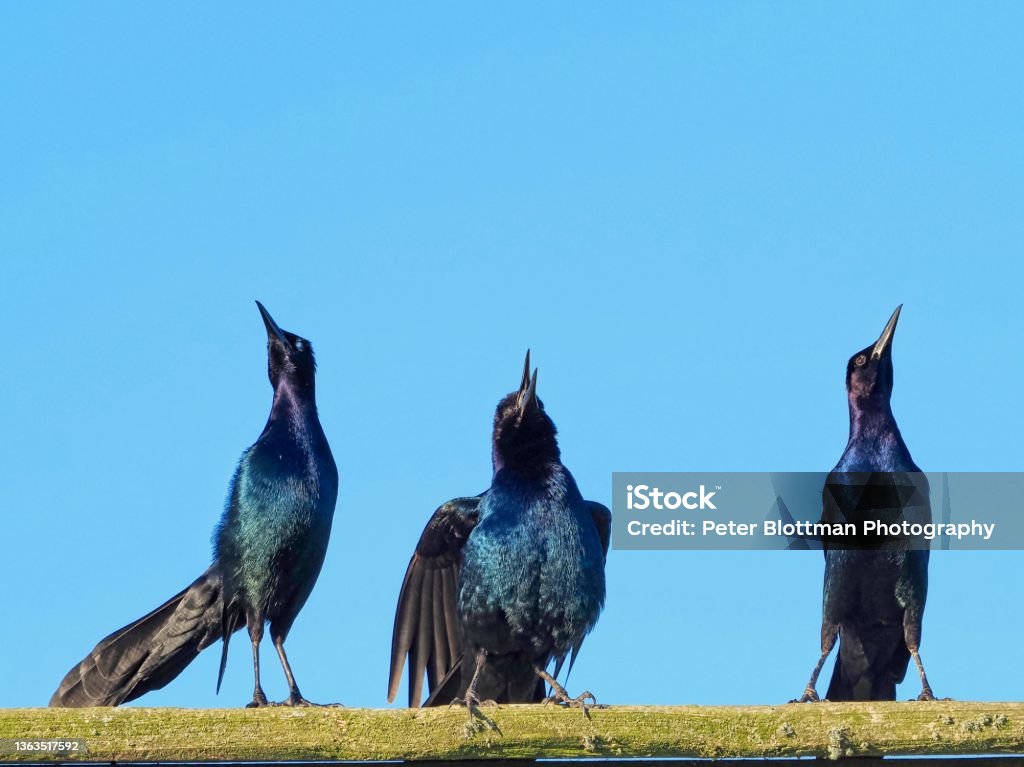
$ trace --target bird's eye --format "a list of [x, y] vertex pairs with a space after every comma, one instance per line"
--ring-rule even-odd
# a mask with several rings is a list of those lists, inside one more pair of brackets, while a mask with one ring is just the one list
[[859, 367], [864, 365], [867, 360], [867, 356], [863, 354], [856, 356], [854, 361], [855, 365]]

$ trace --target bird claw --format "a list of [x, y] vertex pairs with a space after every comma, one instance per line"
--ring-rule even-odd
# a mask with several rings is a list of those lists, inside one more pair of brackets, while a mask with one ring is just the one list
[[464, 698], [456, 697], [450, 702], [448, 707], [449, 709], [455, 706], [464, 706], [468, 709], [471, 709], [475, 706], [479, 705], [480, 701], [475, 694], [468, 692]]
[[[608, 706], [598, 704], [596, 697], [590, 691], [586, 691], [574, 698], [569, 697], [566, 692], [555, 689], [550, 696], [543, 699], [542, 705], [558, 704], [571, 708], [580, 708], [586, 718], [590, 718], [589, 711], [593, 708], [601, 709], [608, 708]], [[586, 702], [589, 698], [590, 703]]]
[[262, 691], [260, 691], [254, 694], [252, 701], [246, 704], [246, 708], [265, 708], [272, 705], [265, 696]]
[[937, 698], [934, 694], [930, 687], [925, 687], [921, 692], [914, 700], [923, 702], [934, 701], [949, 701], [953, 699], [948, 697], [942, 698]]
[[324, 704], [314, 703], [304, 698], [301, 694], [297, 695], [293, 694], [286, 700], [279, 703], [269, 704], [278, 707], [299, 707], [303, 708], [307, 707], [322, 708], [344, 708], [344, 705], [339, 703], [332, 703]]
[[476, 694], [468, 691], [464, 698], [454, 698], [449, 704], [449, 708], [457, 705], [469, 708], [477, 708], [483, 706], [498, 708], [498, 703], [492, 699], [480, 700]]
[[467, 707], [468, 718], [465, 728], [465, 738], [470, 738], [475, 734], [485, 729], [498, 731], [497, 724], [479, 710], [483, 706], [498, 708], [497, 702], [491, 699], [481, 701], [474, 691], [467, 691], [465, 697], [452, 699], [449, 708], [458, 705]]
[[807, 687], [800, 698], [790, 700], [789, 703], [817, 703], [821, 701], [815, 689], [811, 687]]

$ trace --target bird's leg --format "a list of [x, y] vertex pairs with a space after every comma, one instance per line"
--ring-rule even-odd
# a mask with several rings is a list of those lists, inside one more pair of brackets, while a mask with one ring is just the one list
[[[552, 688], [552, 695], [542, 700], [543, 704], [558, 703], [571, 707], [579, 707], [585, 716], [589, 718], [589, 708], [598, 707], [596, 698], [589, 690], [574, 698], [570, 697], [565, 688], [551, 675], [543, 668], [535, 664], [534, 669], [535, 673]], [[588, 698], [591, 702], [587, 702]]]
[[827, 650], [823, 650], [801, 697], [789, 702], [819, 702], [820, 699], [816, 691], [816, 683], [825, 662], [832, 648]]
[[249, 633], [252, 645], [254, 674], [255, 680], [253, 699], [247, 706], [249, 708], [265, 707], [269, 705], [260, 681], [260, 669], [259, 646], [262, 638], [263, 630], [263, 624], [262, 619], [249, 621]]
[[463, 698], [454, 698], [448, 706], [458, 705], [465, 705], [469, 710], [482, 704], [476, 692], [476, 688], [480, 674], [486, 661], [486, 650], [478, 650], [475, 655], [474, 672]]
[[904, 626], [904, 633], [905, 641], [918, 670], [922, 686], [921, 692], [917, 698], [918, 701], [932, 701], [936, 699], [927, 678], [919, 650], [921, 634], [921, 625], [920, 616], [908, 610], [905, 615]]
[[821, 637], [821, 654], [801, 697], [790, 701], [792, 703], [820, 702], [820, 699], [816, 691], [816, 686], [818, 678], [826, 660], [834, 647], [838, 633], [838, 626], [828, 622], [822, 624]]
[[466, 736], [470, 736], [480, 729], [480, 725], [477, 720], [478, 718], [488, 729], [497, 729], [496, 725], [488, 718], [482, 714], [479, 707], [484, 704], [497, 705], [494, 700], [481, 701], [476, 691], [478, 681], [486, 660], [487, 655], [485, 650], [480, 649], [475, 652], [475, 665], [473, 675], [463, 697], [454, 699], [448, 706], [465, 705], [468, 713], [468, 721], [466, 727]]
[[284, 647], [284, 635], [275, 631], [271, 625], [272, 640], [283, 668], [289, 689], [289, 698], [279, 705], [298, 707], [324, 706], [337, 707], [341, 704], [314, 704], [303, 697], [295, 681]]
[[934, 701], [936, 699], [928, 681], [918, 649], [914, 648], [911, 653], [917, 667], [922, 685], [922, 690], [917, 699], [919, 701]]

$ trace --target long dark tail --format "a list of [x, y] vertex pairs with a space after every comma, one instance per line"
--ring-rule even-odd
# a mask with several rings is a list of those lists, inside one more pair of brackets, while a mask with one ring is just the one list
[[77, 665], [69, 671], [48, 704], [57, 707], [115, 706], [133, 700], [150, 691], [161, 688], [175, 678], [204, 649], [222, 637], [223, 587], [221, 575], [212, 567], [187, 588], [145, 616], [106, 637]]
[[896, 685], [903, 680], [910, 657], [904, 638], [903, 626], [899, 624], [863, 626], [844, 623], [841, 628], [838, 655], [826, 697], [830, 701], [855, 701], [896, 700]]

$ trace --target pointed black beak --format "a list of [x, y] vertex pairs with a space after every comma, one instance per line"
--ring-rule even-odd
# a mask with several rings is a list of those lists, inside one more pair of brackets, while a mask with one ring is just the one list
[[530, 350], [527, 349], [522, 377], [519, 391], [522, 392], [527, 388], [530, 380]]
[[291, 348], [291, 345], [281, 330], [262, 303], [257, 300], [256, 303], [260, 312], [268, 334], [268, 339], [273, 339], [275, 338], [287, 347]]
[[537, 384], [537, 376], [538, 372], [535, 368], [531, 379], [529, 378], [525, 388], [521, 389], [518, 401], [518, 405], [520, 413], [525, 413], [528, 409], [537, 407], [538, 405], [536, 390]]
[[871, 355], [871, 360], [877, 360], [889, 349], [902, 308], [902, 303], [894, 311], [873, 348]]

